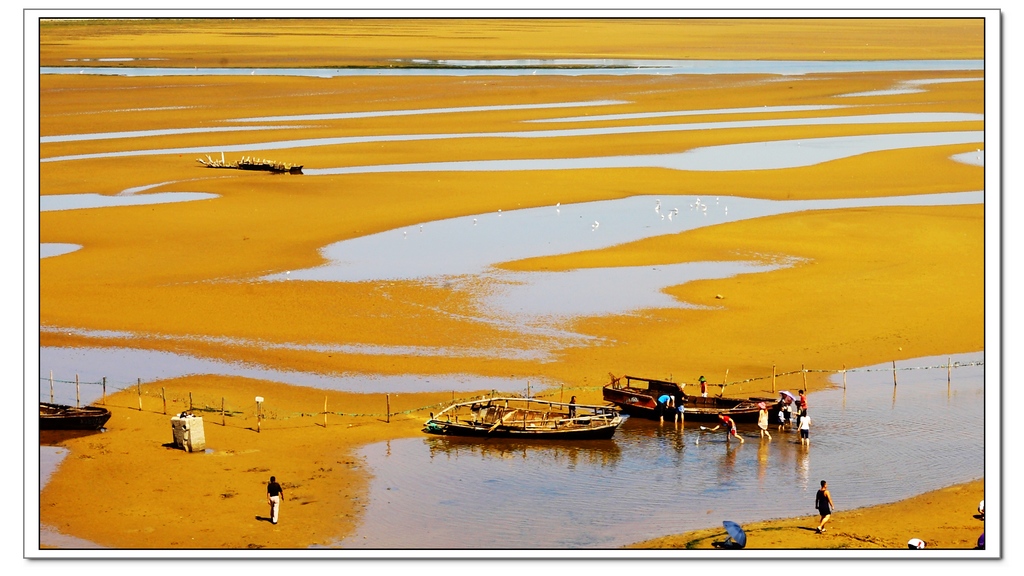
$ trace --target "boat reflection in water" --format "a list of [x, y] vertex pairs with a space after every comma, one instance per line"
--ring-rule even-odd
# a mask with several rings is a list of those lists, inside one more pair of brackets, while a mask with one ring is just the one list
[[494, 460], [511, 460], [526, 461], [530, 459], [541, 461], [548, 465], [569, 469], [582, 465], [589, 467], [602, 467], [613, 466], [618, 463], [621, 457], [621, 449], [614, 440], [583, 440], [575, 441], [551, 440], [542, 442], [526, 441], [507, 438], [496, 438], [485, 441], [464, 437], [447, 436], [426, 439], [430, 459], [456, 460], [463, 457], [481, 461]]

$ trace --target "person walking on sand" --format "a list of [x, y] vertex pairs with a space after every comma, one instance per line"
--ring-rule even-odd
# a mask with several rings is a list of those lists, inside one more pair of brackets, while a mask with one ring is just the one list
[[770, 442], [772, 437], [768, 431], [769, 415], [766, 404], [762, 401], [759, 405], [758, 426], [760, 430], [761, 440], [766, 436]]
[[826, 532], [825, 525], [830, 519], [834, 505], [825, 479], [820, 481], [821, 488], [817, 492], [815, 499], [815, 506], [820, 516], [820, 522], [816, 529], [817, 534]]
[[278, 522], [280, 505], [283, 500], [283, 496], [284, 492], [282, 487], [276, 480], [275, 476], [271, 476], [267, 488], [267, 492], [268, 502], [270, 506], [270, 514], [271, 522], [276, 525]]
[[705, 376], [701, 375], [699, 378], [701, 397], [707, 397], [707, 384]]
[[[732, 437], [736, 437], [740, 442], [741, 444], [745, 442], [742, 437], [738, 436], [735, 421], [727, 415], [719, 415], [719, 418], [723, 424], [727, 427], [726, 432], [727, 433], [726, 440], [728, 443]], [[721, 426], [717, 425], [710, 431], [716, 431]]]
[[806, 410], [803, 410], [798, 421], [798, 425], [801, 443], [803, 445], [809, 445], [809, 433], [810, 419]]

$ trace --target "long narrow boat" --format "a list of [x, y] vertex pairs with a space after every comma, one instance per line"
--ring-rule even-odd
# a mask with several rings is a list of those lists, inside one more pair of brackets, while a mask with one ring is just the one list
[[[683, 407], [683, 420], [703, 422], [717, 422], [720, 415], [726, 415], [739, 423], [757, 422], [759, 407], [758, 402], [775, 403], [772, 398], [745, 398], [707, 397], [688, 395], [683, 391], [686, 384], [626, 375], [620, 378], [615, 378], [602, 389], [603, 400], [615, 405], [628, 415], [651, 419], [659, 419], [662, 415], [663, 407], [659, 405], [657, 399], [665, 394], [672, 397], [674, 406]], [[664, 412], [663, 417], [670, 420], [674, 417], [671, 412]], [[622, 385], [622, 378], [627, 381]]]
[[481, 400], [458, 403], [449, 406], [425, 422], [424, 432], [451, 436], [492, 437], [526, 439], [609, 439], [625, 419], [618, 411], [608, 406], [574, 405], [566, 403], [516, 397], [495, 397]]
[[106, 408], [94, 406], [77, 407], [73, 406], [40, 402], [39, 406], [40, 422], [40, 430], [100, 430], [112, 415]]

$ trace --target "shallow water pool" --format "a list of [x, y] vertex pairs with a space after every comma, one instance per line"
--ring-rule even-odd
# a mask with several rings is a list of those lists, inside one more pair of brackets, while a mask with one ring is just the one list
[[339, 547], [415, 549], [592, 549], [613, 548], [664, 535], [717, 526], [727, 519], [741, 523], [767, 519], [816, 514], [812, 505], [820, 479], [828, 480], [839, 516], [855, 508], [900, 500], [917, 494], [984, 476], [984, 353], [953, 356], [952, 381], [947, 390], [946, 357], [922, 358], [900, 363], [899, 384], [894, 395], [891, 365], [848, 371], [846, 391], [840, 377], [834, 378], [839, 387], [810, 395], [811, 446], [801, 447], [796, 433], [772, 431], [773, 441], [760, 442], [754, 424], [739, 428], [747, 443], [726, 443], [721, 433], [704, 433], [694, 422], [683, 427], [639, 419], [628, 419], [612, 440], [574, 443], [519, 443], [497, 440], [462, 440], [428, 435], [370, 445], [361, 451], [374, 478], [363, 522], [351, 536], [337, 543]]

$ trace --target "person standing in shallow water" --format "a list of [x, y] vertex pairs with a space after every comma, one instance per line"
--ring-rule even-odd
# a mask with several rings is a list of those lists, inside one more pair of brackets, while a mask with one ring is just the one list
[[278, 522], [280, 505], [283, 500], [283, 489], [279, 483], [276, 480], [275, 476], [271, 476], [267, 488], [268, 502], [270, 506], [270, 518], [272, 523], [276, 525]]
[[806, 410], [804, 410], [799, 417], [798, 423], [801, 445], [809, 445], [809, 433], [810, 419]]
[[825, 525], [830, 519], [834, 506], [826, 480], [820, 480], [821, 487], [816, 495], [815, 502], [815, 506], [820, 516], [820, 522], [816, 529], [816, 533], [825, 533]]
[[[719, 415], [719, 418], [726, 427], [726, 441], [729, 442], [732, 437], [737, 438], [741, 444], [745, 442], [742, 437], [738, 435], [736, 425], [733, 419], [725, 415]], [[712, 431], [717, 431], [721, 425], [716, 425], [715, 427], [710, 429]]]
[[759, 404], [758, 426], [760, 430], [760, 435], [762, 439], [766, 436], [770, 442], [772, 437], [768, 431], [769, 415], [767, 407], [763, 402]]
[[707, 384], [706, 379], [702, 374], [699, 379], [700, 387], [701, 397], [707, 397]]

